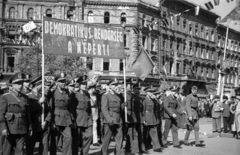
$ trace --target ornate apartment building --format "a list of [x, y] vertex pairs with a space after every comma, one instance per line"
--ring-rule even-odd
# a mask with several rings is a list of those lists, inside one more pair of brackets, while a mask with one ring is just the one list
[[[195, 17], [194, 9], [196, 6], [187, 2], [181, 1], [177, 1], [173, 3], [168, 1], [154, 0], [71, 0], [49, 0], [37, 1], [0, 0], [0, 7], [2, 10], [0, 14], [1, 33], [0, 64], [1, 71], [5, 74], [9, 74], [14, 71], [14, 62], [21, 54], [25, 48], [30, 48], [35, 45], [31, 43], [31, 33], [27, 36], [19, 38], [19, 34], [18, 30], [27, 22], [32, 21], [41, 27], [41, 20], [42, 16], [96, 24], [105, 24], [124, 29], [124, 49], [128, 56], [128, 62], [134, 60], [138, 53], [140, 47], [144, 47], [149, 54], [156, 66], [152, 74], [144, 81], [144, 85], [150, 85], [159, 86], [159, 78], [158, 71], [166, 70], [167, 74], [167, 83], [178, 83], [187, 94], [188, 94], [192, 85], [197, 85], [200, 89], [200, 94], [213, 94], [216, 92], [219, 66], [218, 61], [219, 56], [223, 48], [218, 46], [219, 38], [224, 37], [225, 28], [217, 25], [215, 21], [218, 16], [205, 10], [200, 9], [199, 15]], [[92, 60], [92, 69], [103, 73], [103, 79], [109, 76], [116, 76], [121, 77], [123, 73], [123, 61], [118, 59], [98, 58], [82, 58]], [[231, 30], [234, 42], [238, 41], [239, 33]], [[127, 76], [134, 77], [134, 75], [127, 67]], [[239, 76], [234, 76], [235, 81], [239, 82]], [[162, 81], [161, 88], [167, 87]], [[237, 59], [237, 55], [235, 51], [235, 56], [229, 56]], [[226, 80], [233, 79], [233, 74]], [[190, 10], [184, 13], [185, 10]]]

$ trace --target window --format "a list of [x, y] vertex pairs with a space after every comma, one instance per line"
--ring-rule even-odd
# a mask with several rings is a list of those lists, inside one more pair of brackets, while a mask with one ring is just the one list
[[151, 38], [151, 51], [156, 51], [156, 47], [157, 41], [155, 38]]
[[34, 12], [33, 8], [29, 8], [27, 12], [27, 19], [29, 20], [33, 20], [33, 16]]
[[7, 69], [6, 67], [7, 72], [14, 72], [15, 62], [15, 55], [13, 54], [7, 54]]
[[110, 63], [109, 64], [109, 59], [105, 58], [103, 60], [103, 70], [105, 71], [109, 71], [109, 67]]
[[184, 61], [183, 68], [183, 74], [186, 74], [186, 68], [187, 66], [185, 62]]
[[201, 29], [201, 38], [204, 38], [206, 36], [204, 35], [205, 31], [204, 26], [202, 26]]
[[89, 57], [87, 57], [87, 68], [91, 70], [92, 70], [93, 66], [93, 58]]
[[196, 24], [195, 27], [195, 35], [198, 36], [198, 24]]
[[192, 35], [192, 24], [190, 20], [189, 23], [189, 34]]
[[105, 12], [104, 15], [104, 23], [110, 23], [110, 16], [109, 12]]
[[93, 23], [94, 21], [93, 13], [94, 12], [90, 11], [88, 13], [88, 23]]
[[68, 11], [67, 12], [67, 19], [69, 20], [73, 20], [73, 12], [74, 11], [70, 10]]
[[201, 67], [201, 76], [204, 76], [204, 67]]
[[123, 61], [124, 60], [120, 59], [120, 63], [119, 68], [120, 66], [119, 70], [122, 71], [123, 71]]
[[15, 8], [13, 7], [12, 6], [9, 10], [9, 18], [11, 19], [15, 19]]
[[127, 34], [124, 34], [124, 47], [128, 47], [127, 40]]
[[121, 19], [120, 23], [121, 21], [121, 24], [126, 23], [126, 13], [121, 13], [120, 21]]
[[52, 17], [52, 10], [51, 9], [47, 9], [46, 12], [46, 16], [48, 17]]
[[142, 38], [142, 43], [143, 47], [147, 50], [147, 38], [148, 37], [144, 36]]

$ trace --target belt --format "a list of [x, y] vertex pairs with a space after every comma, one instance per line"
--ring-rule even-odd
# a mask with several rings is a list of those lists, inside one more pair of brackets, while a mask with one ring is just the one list
[[65, 108], [55, 107], [55, 110], [68, 110], [68, 109], [64, 107]]
[[24, 117], [25, 117], [25, 114], [23, 113], [8, 113], [10, 112], [6, 113], [7, 114], [13, 114], [14, 116], [15, 117], [19, 117], [17, 118]]

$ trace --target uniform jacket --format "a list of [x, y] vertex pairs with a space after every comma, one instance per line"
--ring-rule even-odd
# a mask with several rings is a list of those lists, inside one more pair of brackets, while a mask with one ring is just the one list
[[90, 98], [88, 93], [84, 92], [81, 93], [80, 91], [75, 93], [76, 100], [75, 104], [76, 114], [77, 114], [76, 119], [77, 126], [82, 127], [87, 127], [92, 125], [91, 108]]
[[128, 123], [143, 123], [143, 105], [142, 101], [140, 97], [136, 95], [131, 93], [132, 92], [127, 92], [127, 100], [126, 105], [128, 110], [127, 114], [128, 113], [127, 117], [128, 117], [127, 119]]
[[170, 96], [169, 94], [166, 98], [165, 96], [164, 103], [164, 118], [168, 118], [167, 119], [171, 118], [173, 114], [179, 115], [180, 114], [181, 114], [184, 109], [182, 109], [179, 105], [176, 97], [170, 94]]
[[2, 130], [6, 130], [11, 134], [26, 134], [28, 129], [31, 130], [32, 130], [32, 126], [30, 118], [30, 114], [29, 110], [28, 99], [26, 95], [24, 94], [20, 94], [16, 95], [15, 93], [13, 96], [13, 92], [8, 93], [4, 94], [0, 97], [0, 120], [1, 132]]
[[157, 109], [158, 107], [158, 103], [152, 99], [148, 97], [147, 96], [143, 102], [143, 109], [144, 121], [146, 121], [147, 125], [158, 125], [160, 121], [159, 122], [159, 118], [158, 114], [159, 110]]
[[122, 109], [121, 100], [117, 94], [113, 94], [110, 92], [105, 92], [107, 93], [103, 94], [101, 102], [101, 107], [102, 113], [104, 118], [103, 123], [109, 123], [118, 124], [122, 124], [122, 116], [121, 118]]
[[[32, 125], [33, 132], [38, 132], [42, 130], [41, 124], [42, 124], [41, 120], [42, 112], [42, 105], [38, 102], [40, 98], [35, 94], [31, 93], [28, 94], [29, 100], [29, 104], [30, 114]], [[49, 105], [47, 100], [43, 103], [44, 105], [44, 115], [45, 121], [51, 122], [51, 113]]]
[[68, 126], [72, 124], [72, 120], [74, 120], [73, 113], [73, 104], [70, 103], [70, 99], [69, 94], [67, 90], [63, 90], [61, 93], [60, 90], [56, 89], [52, 94], [51, 96], [50, 103], [51, 110], [52, 116], [53, 117], [52, 120], [55, 125], [60, 126]]
[[199, 119], [198, 110], [198, 104], [199, 100], [197, 95], [196, 95], [191, 94], [187, 96], [186, 99], [186, 108], [188, 116], [188, 117], [192, 117], [194, 119]]

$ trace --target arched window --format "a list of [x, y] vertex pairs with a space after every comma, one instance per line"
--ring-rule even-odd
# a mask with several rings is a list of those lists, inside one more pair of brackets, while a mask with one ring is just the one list
[[33, 8], [29, 8], [27, 12], [27, 19], [29, 20], [33, 20], [33, 16], [34, 12]]
[[46, 12], [46, 16], [48, 17], [52, 17], [52, 10], [51, 9], [47, 9]]
[[90, 11], [88, 13], [88, 23], [93, 23], [94, 21], [93, 13], [94, 12]]
[[68, 11], [67, 12], [67, 19], [69, 20], [73, 20], [73, 12], [74, 11], [70, 10]]
[[109, 12], [105, 12], [104, 15], [104, 23], [110, 23], [110, 16]]
[[9, 10], [9, 19], [15, 19], [15, 8], [13, 7], [12, 6]]
[[124, 13], [121, 13], [121, 19], [120, 17], [121, 23], [121, 24], [126, 23], [126, 13], [122, 12]]

